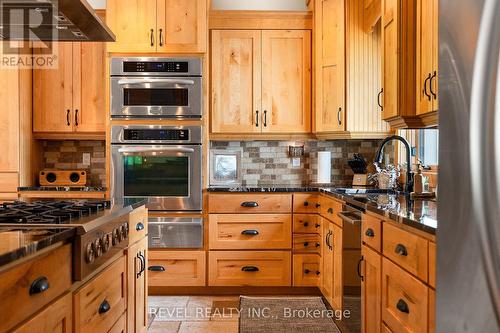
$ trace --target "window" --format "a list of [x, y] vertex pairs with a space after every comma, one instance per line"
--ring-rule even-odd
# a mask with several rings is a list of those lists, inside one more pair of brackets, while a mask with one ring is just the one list
[[[399, 130], [398, 134], [407, 140], [410, 144], [412, 156], [412, 163], [417, 163], [419, 159], [424, 166], [437, 167], [438, 163], [439, 139], [439, 129], [419, 129], [417, 130]], [[398, 143], [397, 153], [398, 161], [402, 162], [406, 161], [405, 150], [402, 144]]]

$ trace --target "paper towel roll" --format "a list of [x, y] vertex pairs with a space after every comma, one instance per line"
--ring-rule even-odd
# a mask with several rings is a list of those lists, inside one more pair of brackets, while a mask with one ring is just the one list
[[327, 151], [321, 151], [323, 152], [318, 152], [318, 166], [317, 183], [323, 184], [327, 184], [331, 183], [331, 152]]

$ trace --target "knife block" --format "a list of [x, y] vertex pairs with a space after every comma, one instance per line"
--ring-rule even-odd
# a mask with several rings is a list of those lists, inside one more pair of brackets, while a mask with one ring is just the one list
[[369, 185], [368, 176], [367, 174], [354, 174], [353, 179], [353, 186], [367, 186]]

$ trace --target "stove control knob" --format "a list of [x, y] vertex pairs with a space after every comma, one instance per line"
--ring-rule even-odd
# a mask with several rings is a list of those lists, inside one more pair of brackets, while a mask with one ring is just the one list
[[121, 228], [122, 227], [118, 227], [114, 230], [116, 230], [116, 234], [118, 242], [119, 244], [123, 239], [123, 234]]
[[102, 256], [103, 253], [100, 239], [96, 239], [92, 245], [95, 255], [96, 258]]
[[112, 232], [112, 245], [114, 246], [118, 245], [119, 242], [118, 237], [118, 231], [116, 227]]
[[100, 243], [102, 250], [103, 253], [106, 253], [109, 249], [111, 245], [111, 238], [110, 234], [106, 234], [100, 239]]
[[120, 228], [123, 236], [123, 239], [127, 239], [128, 237], [128, 228], [127, 224], [123, 224]]
[[92, 243], [88, 243], [85, 249], [85, 258], [86, 262], [90, 264], [94, 262], [95, 258], [95, 254], [93, 248]]

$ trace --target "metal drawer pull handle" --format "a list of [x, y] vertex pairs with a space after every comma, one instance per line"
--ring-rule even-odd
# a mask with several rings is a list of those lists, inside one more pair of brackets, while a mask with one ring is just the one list
[[383, 110], [383, 106], [381, 102], [381, 97], [383, 93], [383, 87], [378, 94], [377, 97], [377, 101], [378, 105], [381, 109], [382, 112]]
[[256, 127], [259, 127], [259, 112], [260, 111], [256, 110], [256, 116], [255, 121]]
[[153, 47], [154, 45], [154, 29], [150, 29], [150, 46]]
[[256, 202], [244, 202], [240, 205], [243, 207], [252, 208], [258, 207], [260, 205]]
[[258, 272], [259, 270], [259, 268], [255, 266], [244, 266], [240, 269], [244, 272]]
[[375, 235], [374, 231], [372, 231], [374, 230], [370, 228], [366, 230], [365, 235], [369, 237], [374, 237]]
[[136, 275], [136, 278], [139, 278], [143, 272], [145, 268], [146, 262], [145, 257], [141, 254], [143, 253], [139, 253], [135, 256], [139, 259], [140, 263], [140, 267], [139, 271]]
[[158, 266], [149, 266], [148, 270], [150, 271], [157, 272], [164, 272], [166, 270], [164, 266], [156, 265]]
[[136, 231], [140, 231], [144, 229], [144, 224], [141, 222], [140, 222], [136, 224]]
[[67, 117], [66, 115], [67, 122], [67, 126], [70, 126], [71, 125], [70, 120], [70, 111], [68, 108], [67, 113]]
[[244, 230], [240, 233], [243, 235], [248, 235], [255, 236], [259, 234], [260, 233], [256, 230]]
[[364, 281], [364, 278], [361, 272], [361, 266], [364, 259], [363, 255], [358, 262], [357, 269], [357, 273], [358, 275], [361, 279], [361, 281]]
[[408, 305], [404, 300], [400, 299], [397, 304], [396, 307], [399, 311], [405, 313], [409, 314], [409, 309]]
[[78, 111], [80, 110], [76, 109], [75, 112], [75, 126], [78, 126], [79, 125], [78, 120]]
[[400, 255], [403, 256], [408, 256], [408, 252], [405, 246], [401, 244], [398, 244], [396, 247], [395, 252]]
[[33, 295], [42, 293], [49, 289], [50, 285], [47, 277], [43, 276], [42, 276], [33, 281], [30, 287], [29, 292], [30, 295]]
[[107, 300], [105, 300], [100, 304], [98, 312], [99, 314], [103, 314], [107, 312], [112, 308]]

